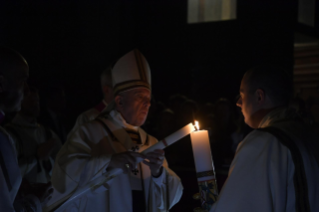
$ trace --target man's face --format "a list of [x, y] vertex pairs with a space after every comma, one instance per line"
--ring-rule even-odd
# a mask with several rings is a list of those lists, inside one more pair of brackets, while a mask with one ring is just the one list
[[147, 117], [150, 105], [150, 103], [151, 95], [150, 90], [143, 88], [137, 88], [132, 90], [128, 91], [121, 95], [120, 100], [121, 103], [119, 104], [118, 105], [123, 116], [127, 123], [128, 123], [135, 126], [139, 126], [143, 125]]
[[258, 98], [251, 92], [248, 81], [247, 80], [247, 75], [245, 75], [242, 80], [241, 82], [240, 91], [240, 97], [237, 102], [236, 105], [241, 108], [241, 111], [244, 117], [244, 120], [246, 124], [253, 128], [256, 128], [254, 121], [254, 114], [259, 110], [258, 103]]
[[29, 91], [28, 87], [26, 82], [29, 75], [29, 69], [27, 65], [23, 66], [24, 65], [17, 65], [12, 67], [13, 70], [8, 73], [6, 77], [4, 77], [3, 89], [4, 103], [4, 112], [16, 112], [20, 110], [21, 108], [21, 103], [24, 97], [24, 95], [27, 95]]

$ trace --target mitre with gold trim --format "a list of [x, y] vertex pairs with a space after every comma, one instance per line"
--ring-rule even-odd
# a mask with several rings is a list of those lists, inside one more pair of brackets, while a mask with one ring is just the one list
[[113, 67], [112, 71], [113, 89], [114, 96], [122, 92], [134, 89], [135, 88], [143, 87], [147, 89], [151, 90], [151, 76], [149, 64], [143, 55], [138, 49], [134, 49], [126, 54], [117, 61]]

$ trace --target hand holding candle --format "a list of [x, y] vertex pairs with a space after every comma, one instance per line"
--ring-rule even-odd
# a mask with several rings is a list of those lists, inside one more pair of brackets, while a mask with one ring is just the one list
[[165, 153], [164, 150], [158, 149], [151, 152], [145, 154], [145, 156], [147, 160], [143, 160], [143, 163], [149, 166], [151, 173], [153, 177], [157, 177], [161, 175], [162, 171], [162, 167], [164, 160], [165, 156], [164, 158]]

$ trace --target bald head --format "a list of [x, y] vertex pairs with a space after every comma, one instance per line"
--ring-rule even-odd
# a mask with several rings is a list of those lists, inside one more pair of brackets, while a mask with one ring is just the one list
[[249, 86], [251, 92], [256, 92], [254, 91], [258, 89], [262, 89], [269, 97], [272, 101], [275, 106], [287, 106], [293, 94], [292, 78], [287, 71], [280, 67], [269, 64], [265, 65], [258, 66], [251, 69], [245, 73], [244, 79]]
[[27, 62], [23, 57], [23, 56], [16, 51], [12, 49], [5, 47], [0, 47], [0, 74], [5, 75], [11, 74], [16, 72], [18, 68], [28, 68], [28, 66]]
[[25, 59], [16, 51], [6, 47], [0, 47], [0, 109], [6, 112], [15, 112], [20, 110], [22, 100], [24, 95], [28, 92], [28, 88], [26, 84], [27, 79], [29, 74], [29, 68], [27, 63]]

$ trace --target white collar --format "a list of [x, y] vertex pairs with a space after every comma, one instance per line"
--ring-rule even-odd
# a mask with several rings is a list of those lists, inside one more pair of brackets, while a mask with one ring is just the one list
[[133, 130], [133, 131], [137, 132], [139, 131], [139, 127], [138, 126], [134, 126], [130, 124], [128, 124], [121, 114], [115, 109], [113, 110], [109, 113], [110, 115], [114, 120], [116, 122], [121, 126], [124, 128]]
[[273, 124], [278, 122], [287, 121], [298, 120], [299, 116], [294, 110], [284, 107], [280, 107], [271, 111], [264, 117], [260, 123], [258, 128], [264, 128], [273, 125]]

